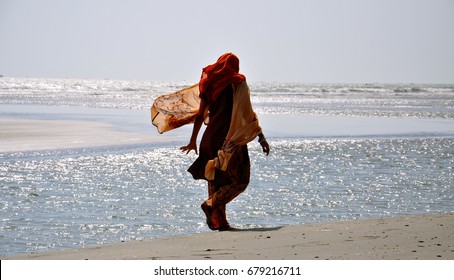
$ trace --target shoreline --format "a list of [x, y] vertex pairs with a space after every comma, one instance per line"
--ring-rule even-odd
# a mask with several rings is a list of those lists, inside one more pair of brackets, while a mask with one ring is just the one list
[[[142, 119], [135, 115], [117, 119], [111, 116], [89, 118], [89, 114], [83, 115], [86, 119], [57, 118], [43, 119], [32, 116], [13, 117], [0, 115], [0, 153], [92, 147], [154, 143], [165, 143], [177, 140], [186, 141], [191, 132], [191, 125], [163, 134], [158, 134], [152, 124], [148, 122], [147, 114]], [[354, 118], [327, 116], [261, 115], [261, 125], [270, 138], [289, 138], [300, 137], [304, 138], [331, 137], [352, 137], [395, 136], [406, 137], [410, 136], [423, 137], [454, 137], [453, 120], [401, 119], [387, 119], [380, 118], [376, 119], [364, 117], [360, 118]]]
[[168, 137], [158, 137], [151, 134], [153, 133], [131, 132], [121, 131], [112, 125], [99, 121], [73, 120], [46, 120], [30, 119], [8, 118], [0, 118], [0, 129], [2, 132], [0, 135], [0, 153], [19, 152], [77, 148], [138, 144], [165, 142]]
[[133, 133], [116, 131], [111, 125], [93, 121], [59, 120], [14, 119], [0, 119], [0, 130], [3, 131], [0, 136], [0, 152], [18, 152], [40, 150], [90, 147], [110, 145], [118, 145], [146, 143], [148, 140], [146, 136], [138, 133]]
[[454, 260], [454, 213], [441, 213], [410, 216], [389, 217], [373, 219], [342, 221], [302, 225], [290, 225], [282, 227], [250, 229], [226, 232], [213, 232], [192, 234], [93, 246], [77, 249], [71, 249], [27, 254], [14, 256], [0, 257], [3, 260], [268, 260], [320, 260], [324, 259], [345, 260]]
[[33, 105], [20, 105], [0, 104], [0, 149], [0, 153], [21, 152], [64, 149], [97, 147], [118, 146], [124, 145], [165, 143], [181, 138], [181, 135], [169, 133], [165, 135], [159, 135], [150, 120], [149, 112], [133, 110], [94, 108], [87, 108], [67, 106]]

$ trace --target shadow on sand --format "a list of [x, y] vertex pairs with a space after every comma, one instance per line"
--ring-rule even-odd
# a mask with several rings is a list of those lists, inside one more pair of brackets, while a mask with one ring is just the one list
[[227, 230], [227, 231], [240, 232], [261, 232], [276, 231], [283, 228], [285, 226], [281, 226], [277, 227], [272, 227], [254, 228], [243, 229], [237, 228], [232, 228], [231, 230]]

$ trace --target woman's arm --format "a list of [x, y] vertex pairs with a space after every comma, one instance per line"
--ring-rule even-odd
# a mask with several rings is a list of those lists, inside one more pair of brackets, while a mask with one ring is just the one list
[[197, 142], [197, 137], [204, 119], [204, 114], [206, 107], [206, 103], [202, 98], [201, 101], [198, 112], [195, 119], [192, 133], [189, 144], [185, 146], [180, 147], [180, 151], [187, 152], [187, 154], [192, 150], [194, 150], [196, 154], [198, 154], [197, 145], [196, 140]]

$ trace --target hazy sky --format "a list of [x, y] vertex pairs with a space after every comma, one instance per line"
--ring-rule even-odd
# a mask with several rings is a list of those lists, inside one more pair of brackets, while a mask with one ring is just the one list
[[162, 80], [195, 81], [200, 77], [201, 68], [212, 63], [224, 52], [234, 52], [240, 57], [241, 71], [252, 81], [313, 82], [403, 82], [426, 83], [454, 83], [454, 0], [425, 0], [350, 0], [314, 1], [294, 0], [232, 0], [226, 1], [204, 0], [181, 1], [171, 0], [104, 0], [0, 0], [0, 74], [7, 76], [26, 77]]

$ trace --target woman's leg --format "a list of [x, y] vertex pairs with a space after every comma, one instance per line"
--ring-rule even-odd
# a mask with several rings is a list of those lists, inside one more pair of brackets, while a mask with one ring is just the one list
[[237, 184], [234, 183], [220, 187], [217, 191], [216, 190], [213, 194], [211, 198], [212, 204], [213, 206], [218, 207], [225, 207], [226, 204], [230, 202], [246, 189], [247, 185], [248, 184]]
[[226, 205], [235, 198], [247, 188], [247, 184], [231, 184], [220, 187], [216, 192], [214, 192], [211, 198], [211, 204], [215, 210], [217, 214], [216, 216], [219, 227], [218, 230], [227, 230], [231, 229], [228, 221], [226, 215]]
[[213, 182], [208, 182], [208, 199], [202, 204], [202, 208], [205, 213], [207, 217], [207, 223], [211, 230], [225, 230], [230, 228], [226, 215], [226, 204], [231, 201], [246, 189], [247, 184], [231, 184], [219, 187]]
[[219, 187], [213, 181], [209, 181], [208, 184], [208, 198], [201, 206], [207, 218], [207, 223], [210, 229], [215, 230], [217, 230], [223, 226], [223, 220], [225, 220], [226, 219], [222, 216], [225, 216], [225, 209], [224, 207], [224, 211], [222, 211], [216, 207], [213, 206], [212, 202], [212, 198], [215, 192], [219, 190]]
[[207, 222], [211, 229], [228, 230], [230, 226], [227, 220], [226, 213], [226, 205], [235, 198], [247, 188], [249, 182], [250, 172], [250, 162], [248, 154], [247, 145], [239, 147], [230, 160], [228, 169], [225, 174], [226, 174], [229, 180], [221, 185], [217, 184], [213, 181], [208, 181], [208, 198], [202, 206], [207, 217]]

